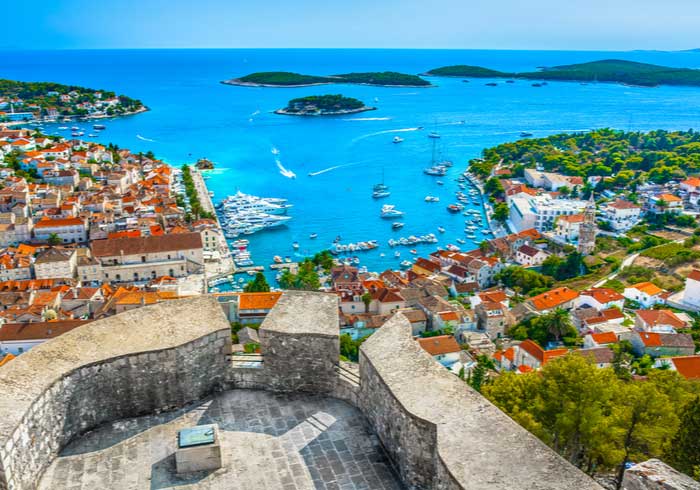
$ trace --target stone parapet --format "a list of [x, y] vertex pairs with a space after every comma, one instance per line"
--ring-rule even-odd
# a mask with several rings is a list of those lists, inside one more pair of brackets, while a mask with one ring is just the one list
[[119, 419], [173, 409], [202, 398], [221, 387], [227, 367], [227, 355], [230, 351], [230, 327], [216, 301], [208, 297], [198, 297], [145, 307], [82, 326], [51, 341], [36, 347], [14, 360], [0, 371], [0, 490], [20, 490], [34, 488], [42, 473], [62, 448], [73, 438], [101, 424]]
[[570, 488], [580, 490], [601, 490], [600, 486], [557, 454], [439, 364], [412, 339], [410, 322], [398, 313], [365, 342], [360, 349], [360, 384], [359, 407], [364, 412], [396, 466], [399, 474], [407, 488], [448, 490], [459, 489], [510, 489], [557, 490]]
[[622, 485], [623, 490], [700, 490], [700, 483], [686, 475], [674, 469], [656, 458], [637, 464], [633, 466], [625, 472]]

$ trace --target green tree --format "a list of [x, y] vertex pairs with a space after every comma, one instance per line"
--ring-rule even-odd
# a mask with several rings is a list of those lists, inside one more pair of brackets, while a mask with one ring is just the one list
[[495, 366], [493, 360], [489, 357], [483, 354], [477, 356], [477, 364], [470, 372], [466, 381], [470, 386], [478, 392], [481, 392], [483, 386], [488, 379], [488, 374], [489, 370], [494, 370]]
[[51, 246], [56, 246], [62, 243], [62, 241], [60, 237], [55, 233], [51, 233], [47, 239], [47, 243]]
[[667, 396], [658, 390], [654, 383], [633, 382], [621, 383], [616, 395], [619, 399], [619, 403], [615, 405], [612, 415], [613, 419], [611, 435], [617, 439], [618, 447], [622, 454], [617, 470], [617, 490], [621, 488], [623, 478], [627, 463], [634, 460], [643, 460], [652, 457], [659, 457], [663, 453], [664, 443], [672, 437], [678, 425], [678, 417], [673, 409]]
[[493, 217], [496, 220], [502, 223], [506, 222], [509, 216], [509, 208], [505, 203], [501, 202], [496, 204], [494, 208]]
[[539, 317], [539, 320], [543, 328], [558, 341], [563, 337], [571, 333], [574, 329], [569, 312], [561, 308], [556, 308], [556, 309]]
[[369, 312], [370, 305], [372, 301], [372, 297], [370, 293], [366, 291], [361, 297], [361, 299], [365, 306], [365, 313]]
[[680, 417], [680, 426], [668, 449], [665, 460], [675, 468], [684, 473], [692, 476], [697, 475], [700, 470], [700, 396], [696, 396], [691, 402], [687, 404]]
[[244, 288], [244, 292], [270, 292], [270, 287], [266, 279], [264, 274], [261, 272], [257, 272], [255, 278], [247, 283]]

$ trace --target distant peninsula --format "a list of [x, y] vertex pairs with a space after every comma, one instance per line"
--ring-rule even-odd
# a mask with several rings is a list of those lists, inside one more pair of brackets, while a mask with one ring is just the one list
[[324, 76], [307, 75], [290, 72], [260, 72], [251, 74], [238, 78], [222, 81], [223, 84], [253, 87], [281, 87], [288, 88], [330, 84], [357, 84], [379, 86], [404, 87], [429, 87], [431, 83], [416, 75], [412, 75], [388, 71], [384, 72], [375, 72], [353, 73]]
[[118, 95], [113, 92], [51, 82], [26, 82], [2, 79], [0, 83], [0, 122], [20, 122], [45, 120], [49, 121], [61, 118], [87, 118], [92, 119], [134, 114], [148, 110], [141, 101], [122, 95]]
[[461, 65], [447, 66], [431, 70], [425, 75], [434, 76], [462, 77], [469, 78], [514, 78], [536, 80], [591, 82], [610, 82], [649, 87], [664, 85], [687, 86], [700, 86], [700, 70], [696, 69], [667, 67], [658, 65], [621, 60], [610, 59], [578, 64], [565, 65], [545, 68], [535, 72], [511, 73], [494, 70], [477, 66]]
[[301, 116], [327, 116], [352, 114], [377, 109], [374, 107], [368, 107], [361, 101], [357, 99], [343, 96], [339, 94], [333, 95], [325, 95], [309, 96], [290, 100], [285, 108], [275, 111], [276, 114]]

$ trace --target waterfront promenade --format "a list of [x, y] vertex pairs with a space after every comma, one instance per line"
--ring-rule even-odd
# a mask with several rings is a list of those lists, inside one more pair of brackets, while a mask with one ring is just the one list
[[203, 210], [212, 214], [221, 238], [220, 242], [221, 244], [218, 252], [219, 256], [215, 257], [213, 261], [205, 262], [205, 274], [207, 282], [235, 272], [235, 265], [232, 259], [230, 249], [226, 240], [214, 206], [212, 200], [201, 172], [194, 166], [194, 165], [190, 167], [190, 173]]

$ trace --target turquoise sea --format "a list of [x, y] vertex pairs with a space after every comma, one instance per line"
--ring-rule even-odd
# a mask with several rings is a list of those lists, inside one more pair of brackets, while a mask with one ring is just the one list
[[[282, 70], [321, 75], [347, 72], [394, 70], [413, 74], [449, 64], [470, 64], [511, 71], [611, 58], [626, 59], [682, 67], [700, 67], [700, 53], [534, 51], [241, 49], [237, 50], [166, 50], [0, 51], [0, 77], [21, 80], [52, 81], [108, 89], [141, 99], [151, 110], [145, 114], [109, 121], [99, 140], [137, 151], [151, 150], [172, 165], [190, 163], [200, 157], [207, 157], [218, 165], [206, 182], [217, 200], [237, 190], [258, 195], [287, 198], [294, 206], [288, 227], [252, 235], [250, 249], [257, 264], [268, 265], [274, 255], [294, 256], [293, 241], [301, 243], [297, 256], [327, 248], [339, 234], [344, 243], [376, 239], [382, 245], [374, 251], [357, 254], [369, 269], [381, 271], [411, 257], [407, 247], [401, 248], [402, 258], [396, 259], [386, 243], [391, 237], [436, 233], [442, 246], [464, 236], [464, 216], [449, 214], [445, 206], [454, 201], [455, 178], [482, 149], [503, 142], [516, 140], [523, 130], [538, 136], [603, 127], [638, 130], [699, 128], [700, 124], [700, 88], [641, 88], [610, 84], [551, 83], [538, 89], [525, 80], [491, 87], [484, 85], [491, 80], [431, 79], [436, 88], [392, 88], [344, 85], [286, 89], [231, 87], [219, 81], [257, 71]], [[346, 117], [302, 118], [271, 114], [293, 97], [337, 92], [360, 99], [379, 110]], [[421, 170], [431, 162], [431, 144], [426, 132], [435, 130], [441, 133], [440, 150], [455, 163], [441, 187]], [[404, 229], [393, 232], [389, 221], [378, 218], [382, 203], [393, 204], [406, 213]], [[382, 180], [382, 174], [393, 195], [378, 202], [370, 197], [372, 185]], [[283, 177], [276, 159], [282, 167], [295, 172], [297, 179]], [[423, 255], [435, 249], [435, 245], [415, 246]], [[441, 203], [424, 203], [427, 194], [439, 196]], [[402, 144], [391, 143], [396, 134], [406, 139]], [[444, 226], [448, 232], [439, 235], [437, 226]]]

